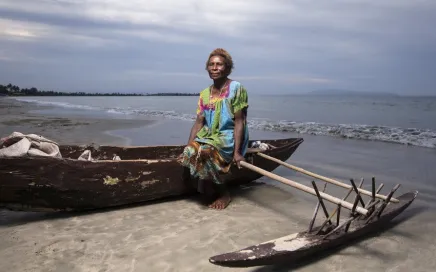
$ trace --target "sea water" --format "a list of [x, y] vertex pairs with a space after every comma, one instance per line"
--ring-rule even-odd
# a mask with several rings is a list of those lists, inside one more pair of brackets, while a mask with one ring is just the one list
[[[378, 141], [432, 148], [436, 148], [436, 97], [368, 96], [330, 96], [308, 95], [249, 95], [249, 109], [248, 124], [251, 130], [281, 132], [290, 132], [305, 135], [320, 135], [362, 140]], [[143, 96], [141, 97], [33, 97], [15, 98], [20, 101], [55, 106], [50, 109], [39, 112], [47, 114], [109, 118], [142, 118], [162, 120], [174, 120], [190, 122], [194, 120], [198, 97], [194, 96]]]

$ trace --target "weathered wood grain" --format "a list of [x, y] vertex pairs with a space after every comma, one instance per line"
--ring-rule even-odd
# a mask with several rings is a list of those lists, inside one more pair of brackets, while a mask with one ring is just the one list
[[[154, 200], [169, 197], [193, 193], [190, 177], [186, 169], [177, 163], [176, 159], [182, 151], [185, 146], [155, 146], [133, 147], [101, 146], [80, 146], [66, 145], [59, 148], [64, 159], [40, 157], [8, 158], [0, 158], [0, 206], [13, 210], [34, 211], [40, 211], [83, 210], [117, 206]], [[301, 138], [270, 140], [263, 141], [278, 147], [264, 152], [280, 160], [285, 160], [289, 158], [303, 141]], [[230, 173], [222, 177], [230, 186], [248, 183], [262, 176], [247, 169], [240, 169], [232, 167]], [[258, 156], [256, 152], [249, 152], [246, 156], [247, 160], [264, 169], [271, 171], [280, 165]], [[84, 161], [76, 159], [86, 150], [90, 150], [92, 158], [98, 161]], [[114, 155], [120, 156], [121, 161], [112, 161]]]

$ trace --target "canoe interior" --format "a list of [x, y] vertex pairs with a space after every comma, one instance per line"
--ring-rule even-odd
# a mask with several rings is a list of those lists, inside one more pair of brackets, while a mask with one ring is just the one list
[[399, 203], [390, 203], [384, 211], [381, 217], [365, 225], [365, 220], [356, 220], [351, 223], [350, 228], [348, 232], [338, 231], [324, 239], [319, 235], [308, 234], [304, 232], [297, 233], [255, 245], [236, 251], [217, 255], [210, 258], [210, 262], [219, 266], [232, 267], [246, 267], [277, 264], [287, 262], [295, 262], [301, 259], [326, 250], [333, 247], [343, 245], [352, 240], [362, 236], [370, 232], [380, 230], [412, 203], [416, 197], [418, 192], [414, 191], [402, 195], [398, 197]]
[[[76, 159], [86, 150], [90, 150], [93, 159], [98, 160], [111, 160], [115, 155], [119, 156], [122, 160], [155, 160], [174, 159], [182, 153], [184, 145], [156, 146], [130, 146], [126, 147], [122, 146], [108, 146], [86, 145], [60, 145], [60, 151], [64, 159]], [[262, 142], [270, 144], [279, 148], [294, 144], [300, 144], [303, 140], [300, 138], [286, 138], [288, 139], [266, 140], [259, 140]], [[249, 148], [248, 153], [249, 154], [256, 151], [256, 149]], [[249, 146], [250, 146], [254, 140], [250, 140]]]
[[[193, 193], [192, 181], [186, 168], [182, 167], [176, 160], [185, 146], [142, 146], [130, 147], [85, 145], [87, 146], [63, 145], [60, 149], [63, 159], [39, 157], [11, 158], [0, 159], [0, 206], [13, 210], [30, 211], [68, 211], [104, 208], [142, 202]], [[287, 160], [304, 140], [300, 138], [290, 138], [274, 140], [260, 140], [277, 147], [263, 152], [280, 160]], [[235, 186], [252, 182], [262, 176], [247, 169], [242, 169], [232, 166], [229, 174], [223, 175], [223, 179], [231, 186]], [[256, 155], [256, 150], [250, 150], [246, 157], [248, 161], [268, 171], [272, 171], [280, 165]], [[86, 150], [90, 150], [93, 161], [85, 161], [76, 159]], [[114, 155], [119, 156], [121, 160], [112, 160]]]

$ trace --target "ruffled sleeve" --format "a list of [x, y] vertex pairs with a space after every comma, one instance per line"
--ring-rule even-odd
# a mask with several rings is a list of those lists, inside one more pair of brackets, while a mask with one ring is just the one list
[[243, 108], [248, 108], [248, 97], [247, 92], [244, 86], [242, 84], [237, 87], [237, 88], [234, 96], [232, 100], [232, 102], [233, 114], [234, 114], [239, 111], [245, 109]]
[[196, 114], [199, 115], [203, 115], [204, 113], [203, 101], [201, 96], [200, 94], [197, 104]]

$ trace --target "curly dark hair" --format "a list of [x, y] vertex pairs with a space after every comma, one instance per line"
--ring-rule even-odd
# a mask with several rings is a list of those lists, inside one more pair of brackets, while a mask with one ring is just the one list
[[209, 63], [211, 57], [216, 56], [220, 56], [224, 58], [225, 65], [228, 72], [227, 75], [230, 75], [233, 69], [234, 69], [234, 65], [233, 60], [231, 56], [225, 49], [221, 48], [215, 48], [210, 54], [206, 62], [206, 66], [205, 68], [207, 71]]

